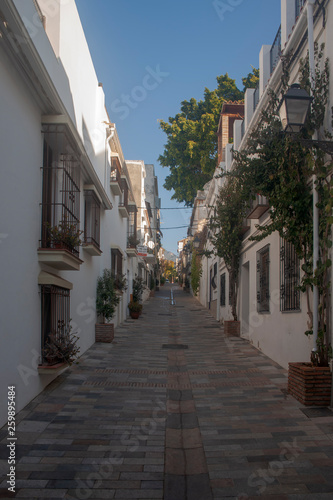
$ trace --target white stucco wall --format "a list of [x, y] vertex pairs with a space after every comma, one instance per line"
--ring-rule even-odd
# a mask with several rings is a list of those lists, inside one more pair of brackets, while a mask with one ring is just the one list
[[[58, 3], [63, 7], [53, 16], [49, 16], [48, 25], [60, 22], [57, 54], [51, 45], [43, 28], [38, 25], [38, 18], [32, 0], [13, 0], [13, 4], [19, 13], [18, 24], [23, 23], [31, 36], [20, 46], [28, 63], [26, 73], [20, 72], [16, 69], [15, 61], [4, 52], [5, 44], [0, 44], [0, 148], [2, 153], [1, 170], [0, 197], [2, 206], [0, 224], [1, 281], [2, 287], [0, 318], [1, 328], [0, 373], [1, 382], [0, 397], [4, 402], [6, 385], [15, 385], [17, 393], [17, 410], [21, 409], [51, 381], [53, 376], [38, 374], [37, 365], [40, 361], [41, 345], [41, 304], [38, 277], [42, 269], [65, 279], [73, 284], [71, 295], [71, 314], [73, 330], [79, 334], [81, 354], [94, 343], [96, 315], [95, 309], [96, 283], [104, 268], [111, 268], [111, 247], [117, 246], [123, 253], [123, 273], [133, 277], [138, 259], [128, 259], [126, 254], [127, 232], [127, 219], [121, 217], [118, 210], [119, 198], [113, 195], [109, 187], [110, 165], [109, 159], [111, 151], [106, 141], [106, 126], [103, 121], [109, 122], [109, 118], [104, 106], [104, 93], [98, 82], [73, 0]], [[107, 196], [114, 206], [112, 210], [101, 209], [101, 256], [91, 256], [81, 246], [79, 255], [83, 262], [79, 271], [59, 271], [38, 262], [37, 251], [41, 234], [41, 222], [43, 138], [40, 128], [46, 114], [65, 114], [72, 120], [85, 147], [85, 151], [98, 176]], [[113, 322], [117, 325], [126, 318], [131, 284], [124, 294]], [[80, 183], [80, 211], [81, 229], [84, 229], [84, 185], [92, 181], [83, 168]], [[6, 419], [5, 407], [0, 405], [0, 426], [4, 424]], [[9, 9], [6, 14], [16, 13], [15, 9]], [[32, 81], [44, 88], [34, 88]], [[55, 25], [53, 34], [58, 32]], [[38, 84], [34, 75], [38, 75]], [[37, 95], [43, 93], [42, 99]]]

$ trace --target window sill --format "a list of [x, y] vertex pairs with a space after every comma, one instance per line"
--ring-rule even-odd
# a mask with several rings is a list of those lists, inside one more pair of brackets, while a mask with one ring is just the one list
[[90, 255], [93, 256], [101, 256], [103, 252], [101, 251], [99, 247], [98, 247], [92, 243], [86, 243], [88, 244], [83, 244], [82, 249]]
[[69, 251], [64, 249], [38, 248], [38, 261], [59, 270], [80, 270], [80, 265], [84, 262]]

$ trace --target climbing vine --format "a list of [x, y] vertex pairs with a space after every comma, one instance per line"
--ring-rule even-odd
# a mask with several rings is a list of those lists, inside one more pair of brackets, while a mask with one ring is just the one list
[[[312, 142], [313, 131], [318, 131], [319, 139], [323, 140], [331, 137], [324, 127], [325, 112], [328, 100], [329, 78], [329, 68], [328, 61], [323, 59], [323, 47], [315, 46], [314, 98], [306, 126], [299, 134], [282, 134], [278, 111], [279, 96], [272, 92], [269, 105], [262, 114], [260, 123], [250, 136], [246, 149], [239, 153], [235, 152], [235, 167], [232, 173], [238, 180], [245, 197], [254, 197], [256, 193], [266, 196], [270, 203], [270, 221], [268, 225], [257, 225], [258, 233], [250, 239], [259, 241], [276, 231], [287, 241], [293, 244], [296, 252], [302, 263], [303, 274], [300, 289], [307, 294], [309, 329], [306, 333], [311, 334], [313, 330], [313, 320], [309, 297], [309, 293], [314, 285], [318, 286], [320, 298], [319, 314], [318, 353], [313, 361], [326, 364], [330, 352], [329, 339], [330, 317], [329, 311], [331, 286], [329, 275], [331, 264], [330, 256], [332, 243], [331, 239], [333, 186], [332, 173], [332, 161], [320, 142]], [[320, 224], [319, 231], [320, 257], [315, 275], [313, 275], [313, 238], [312, 175], [316, 176], [316, 187], [319, 197], [318, 203]], [[299, 80], [302, 87], [310, 91], [310, 84], [308, 58], [300, 61]], [[288, 69], [289, 61], [285, 60], [282, 82], [282, 95], [286, 90], [286, 84], [289, 78]]]

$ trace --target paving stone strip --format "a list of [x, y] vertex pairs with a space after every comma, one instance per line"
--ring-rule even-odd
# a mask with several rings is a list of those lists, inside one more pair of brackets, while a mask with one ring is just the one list
[[[240, 500], [261, 498], [274, 500], [333, 499], [333, 412], [302, 412], [305, 408], [287, 393], [287, 372], [241, 338], [224, 336], [222, 327], [196, 300], [174, 286], [174, 305], [170, 299], [171, 284], [162, 288], [144, 307], [144, 313], [138, 321], [128, 320], [116, 329], [113, 344], [95, 344], [82, 356], [78, 365], [73, 365], [17, 415], [16, 498], [41, 499], [117, 499], [214, 500], [227, 499]], [[8, 471], [7, 430], [5, 426], [0, 432], [0, 498], [14, 498], [8, 494], [6, 478]]]

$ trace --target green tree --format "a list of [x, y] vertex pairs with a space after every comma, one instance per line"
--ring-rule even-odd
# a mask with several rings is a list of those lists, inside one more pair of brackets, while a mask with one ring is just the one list
[[242, 188], [241, 178], [234, 176], [228, 176], [225, 180], [218, 196], [215, 215], [210, 219], [210, 226], [213, 231], [213, 235], [211, 241], [215, 249], [214, 253], [224, 260], [227, 269], [229, 274], [229, 280], [232, 314], [235, 321], [238, 321], [237, 307], [238, 283], [242, 242], [242, 228], [244, 219], [248, 210], [248, 198], [247, 194]]
[[[170, 117], [167, 123], [161, 119], [160, 126], [167, 136], [167, 141], [163, 154], [159, 156], [159, 161], [162, 166], [169, 168], [170, 173], [166, 178], [164, 186], [169, 191], [175, 190], [172, 198], [186, 205], [191, 206], [198, 190], [203, 188], [204, 184], [210, 181], [215, 170], [217, 157], [217, 137], [216, 132], [223, 102], [230, 101], [238, 101], [244, 99], [244, 92], [238, 89], [234, 80], [227, 73], [217, 77], [217, 88], [211, 92], [207, 87], [204, 92], [204, 99], [199, 101], [193, 98], [182, 102], [180, 112], [174, 117]], [[243, 81], [244, 89], [252, 86], [256, 86], [258, 70], [254, 69]]]
[[196, 297], [199, 291], [200, 279], [202, 275], [202, 270], [201, 257], [197, 252], [196, 250], [193, 250], [192, 254], [191, 267], [191, 285], [193, 292], [193, 293]]

